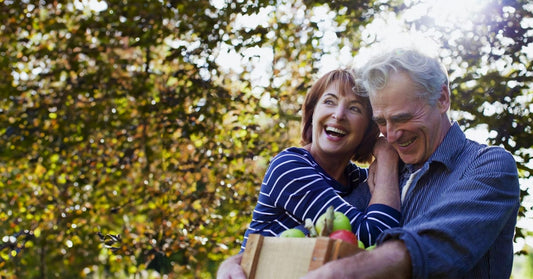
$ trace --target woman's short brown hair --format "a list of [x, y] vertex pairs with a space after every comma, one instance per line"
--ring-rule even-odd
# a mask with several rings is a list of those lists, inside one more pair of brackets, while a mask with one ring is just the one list
[[362, 87], [356, 83], [356, 77], [357, 73], [353, 70], [345, 69], [339, 69], [328, 72], [323, 76], [312, 86], [307, 94], [302, 108], [303, 112], [302, 121], [302, 144], [306, 145], [312, 142], [312, 122], [315, 106], [329, 85], [338, 80], [341, 85], [339, 89], [341, 94], [356, 94], [363, 102], [366, 108], [367, 116], [369, 120], [369, 124], [362, 140], [358, 147], [354, 151], [352, 160], [357, 162], [364, 163], [370, 162], [372, 158], [372, 153], [374, 145], [379, 135], [379, 130], [377, 125], [372, 119], [372, 109], [368, 98]]

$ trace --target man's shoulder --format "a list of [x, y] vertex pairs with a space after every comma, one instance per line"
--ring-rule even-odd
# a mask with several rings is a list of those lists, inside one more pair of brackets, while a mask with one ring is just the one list
[[469, 154], [475, 158], [480, 158], [495, 159], [509, 161], [514, 161], [512, 154], [504, 148], [500, 146], [495, 146], [482, 143], [469, 139], [467, 139], [467, 143], [465, 147], [465, 152]]
[[457, 123], [455, 123], [450, 130], [449, 137], [447, 137], [445, 146], [443, 146], [442, 151], [452, 158], [460, 158], [461, 161], [480, 160], [488, 159], [489, 160], [499, 160], [507, 163], [514, 162], [513, 155], [501, 146], [494, 146], [483, 143], [467, 138], [463, 131], [459, 127]]
[[509, 173], [516, 172], [516, 163], [511, 153], [499, 146], [492, 146], [469, 139], [459, 127], [457, 123], [454, 123], [445, 139], [433, 156], [431, 161], [441, 162], [449, 170], [462, 173], [469, 170], [478, 173], [492, 172], [496, 173], [498, 172]]
[[516, 162], [512, 154], [501, 146], [493, 146], [471, 140], [468, 139], [463, 150], [457, 157], [457, 163], [460, 168], [470, 173], [479, 175], [484, 174], [489, 174], [492, 176], [498, 176], [495, 174], [507, 174], [515, 176], [517, 175], [517, 169]]

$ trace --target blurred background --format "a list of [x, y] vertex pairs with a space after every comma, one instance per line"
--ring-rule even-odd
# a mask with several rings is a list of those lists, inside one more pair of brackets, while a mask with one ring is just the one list
[[533, 78], [533, 4], [527, 0], [408, 0], [404, 1], [292, 0], [149, 0], [69, 0], [0, 0], [0, 223], [0, 278], [214, 278], [218, 265], [225, 258], [238, 252], [269, 159], [286, 147], [299, 145], [300, 106], [312, 82], [332, 68], [360, 66], [372, 52], [392, 45], [415, 44], [440, 56], [450, 72], [452, 95], [452, 116], [471, 138], [483, 143], [502, 146], [515, 156], [521, 181], [521, 206], [516, 233], [513, 278], [533, 278], [533, 180], [532, 82]]

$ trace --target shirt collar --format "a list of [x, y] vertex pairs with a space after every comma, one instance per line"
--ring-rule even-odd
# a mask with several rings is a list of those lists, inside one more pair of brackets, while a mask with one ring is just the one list
[[[436, 150], [424, 164], [422, 168], [426, 168], [430, 165], [435, 162], [439, 163], [443, 165], [448, 169], [453, 169], [457, 155], [463, 149], [465, 142], [466, 137], [460, 128], [457, 122], [454, 122], [448, 131], [446, 135], [441, 143]], [[416, 169], [411, 165], [406, 165], [407, 169], [408, 169], [412, 172]]]

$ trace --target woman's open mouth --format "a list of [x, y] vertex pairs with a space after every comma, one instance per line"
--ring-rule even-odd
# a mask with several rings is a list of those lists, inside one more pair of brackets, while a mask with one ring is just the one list
[[338, 128], [333, 127], [329, 126], [328, 125], [325, 129], [326, 134], [330, 135], [331, 136], [337, 137], [341, 137], [345, 136], [347, 132]]

